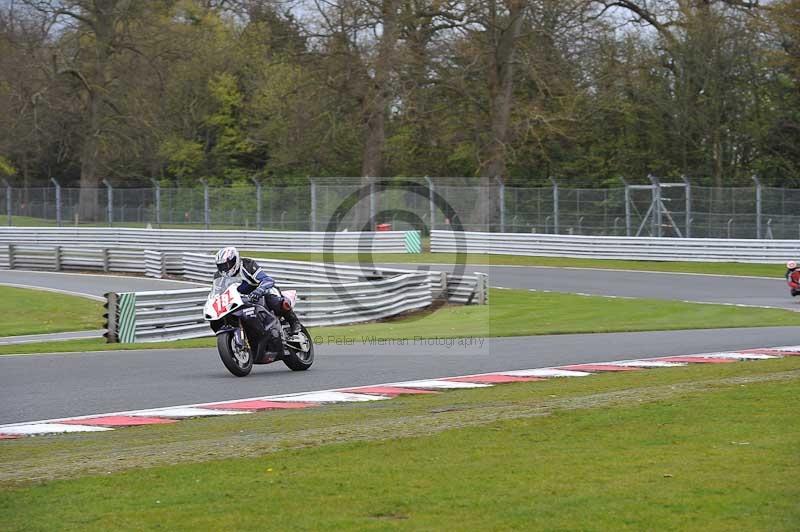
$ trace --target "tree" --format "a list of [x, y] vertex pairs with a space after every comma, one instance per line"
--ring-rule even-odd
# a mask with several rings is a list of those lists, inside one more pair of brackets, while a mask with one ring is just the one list
[[[0, 3], [0, 152], [24, 184], [43, 184], [55, 176], [65, 186], [81, 185], [80, 217], [86, 221], [99, 217], [97, 192], [102, 177], [129, 186], [156, 178], [191, 186], [203, 177], [223, 183], [248, 183], [251, 177], [290, 183], [308, 176], [360, 176], [363, 186], [373, 177], [425, 175], [474, 177], [488, 190], [498, 182], [536, 186], [555, 176], [564, 182], [598, 187], [655, 173], [664, 176], [688, 175], [715, 185], [748, 184], [754, 171], [773, 184], [800, 183], [799, 0], [750, 1], [730, 0], [303, 0], [298, 4], [267, 0], [17, 0]], [[477, 223], [497, 221], [496, 195], [486, 193], [471, 212]], [[366, 203], [358, 207], [358, 226], [367, 222]]]
[[70, 135], [74, 132], [68, 112], [63, 112], [65, 95], [59, 86], [53, 83], [48, 71], [39, 67], [46, 60], [48, 47], [47, 28], [44, 20], [36, 13], [25, 12], [17, 5], [10, 3], [5, 10], [0, 10], [0, 130], [0, 152], [17, 168], [24, 185], [28, 185], [40, 175], [50, 176], [68, 170], [73, 149]]
[[741, 12], [758, 8], [758, 2], [746, 2], [738, 0], [699, 0], [652, 3], [641, 1], [598, 1], [606, 9], [620, 8], [633, 16], [636, 23], [648, 25], [656, 30], [663, 53], [660, 67], [669, 71], [672, 78], [675, 127], [680, 140], [677, 150], [680, 155], [680, 171], [688, 175], [711, 175], [715, 186], [722, 186], [726, 175], [735, 181], [740, 161], [736, 158], [737, 139], [730, 133], [739, 128], [743, 115], [742, 110], [747, 108], [748, 91], [756, 89], [758, 82], [746, 68], [752, 64], [742, 58], [752, 57], [757, 46]]
[[783, 0], [773, 4], [757, 28], [770, 38], [764, 54], [764, 61], [771, 74], [759, 85], [768, 90], [761, 94], [758, 103], [759, 114], [752, 120], [752, 127], [756, 132], [755, 136], [757, 143], [755, 168], [766, 181], [786, 186], [800, 186], [800, 22], [800, 0]]
[[56, 74], [70, 77], [76, 95], [81, 102], [84, 119], [81, 130], [82, 140], [80, 151], [80, 197], [79, 216], [86, 221], [96, 220], [99, 214], [98, 193], [101, 177], [99, 171], [106, 142], [113, 128], [114, 102], [109, 98], [114, 80], [112, 73], [112, 63], [117, 55], [126, 49], [127, 29], [135, 12], [132, 0], [25, 0], [28, 5], [48, 16], [52, 35], [59, 45], [53, 52], [52, 66]]

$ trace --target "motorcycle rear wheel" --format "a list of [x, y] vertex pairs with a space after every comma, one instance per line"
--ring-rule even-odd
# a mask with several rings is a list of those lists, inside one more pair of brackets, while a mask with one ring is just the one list
[[[304, 371], [310, 368], [314, 361], [314, 347], [312, 339], [305, 326], [301, 326], [301, 331], [300, 335], [305, 335], [308, 345], [308, 350], [304, 351], [300, 349], [295, 349], [289, 346], [285, 347], [285, 355], [283, 360], [287, 367], [294, 371]], [[286, 342], [289, 344], [296, 344], [296, 342]]]
[[253, 356], [250, 350], [246, 348], [239, 350], [236, 349], [234, 337], [234, 333], [231, 331], [217, 335], [217, 345], [219, 354], [222, 361], [226, 368], [234, 375], [238, 377], [242, 377], [246, 376], [251, 372], [253, 365]]

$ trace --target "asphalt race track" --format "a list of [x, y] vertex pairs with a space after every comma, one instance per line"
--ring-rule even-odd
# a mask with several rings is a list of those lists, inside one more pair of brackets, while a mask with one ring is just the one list
[[73, 274], [69, 273], [13, 270], [0, 270], [0, 285], [16, 285], [25, 287], [51, 289], [68, 292], [76, 295], [101, 297], [108, 292], [117, 292], [182, 289], [196, 287], [201, 285], [179, 281], [164, 280], [141, 277], [94, 274]]
[[[546, 290], [588, 294], [734, 304], [775, 307], [800, 311], [800, 303], [792, 300], [782, 276], [782, 266], [776, 266], [776, 279], [743, 277], [659, 273], [563, 268], [466, 265], [464, 273], [487, 272], [492, 287]], [[139, 277], [2, 270], [0, 274], [0, 284], [15, 284], [64, 290], [79, 294], [101, 296], [106, 292], [180, 289], [203, 285], [178, 281], [161, 280]], [[452, 265], [423, 265], [395, 264], [386, 266], [403, 269], [452, 270]]]
[[671, 332], [618, 333], [599, 335], [568, 335], [487, 339], [483, 346], [413, 344], [401, 346], [372, 346], [359, 343], [352, 346], [321, 345], [317, 351], [315, 364], [308, 372], [292, 372], [281, 363], [268, 366], [256, 366], [249, 377], [238, 378], [228, 374], [214, 349], [119, 351], [73, 354], [0, 357], [0, 424], [255, 397], [260, 396], [484, 372], [625, 359], [648, 356], [675, 355], [800, 343], [800, 328], [754, 328]]
[[[232, 377], [222, 365], [214, 349], [150, 350], [0, 357], [0, 424], [254, 397], [259, 396], [494, 371], [665, 355], [674, 355], [793, 344], [800, 344], [800, 327], [763, 328], [549, 336], [487, 339], [483, 346], [439, 345], [426, 342], [406, 345], [375, 346], [358, 342], [350, 346], [318, 345], [315, 365], [309, 372], [290, 372], [282, 363], [256, 367], [248, 378]], [[473, 266], [465, 270], [488, 272], [492, 286], [623, 296], [769, 306], [800, 309], [789, 297], [782, 279], [767, 279], [528, 267]], [[0, 271], [0, 283], [46, 287], [95, 296], [110, 291], [189, 288], [193, 284], [144, 278], [17, 271]]]
[[[785, 281], [782, 277], [784, 270], [782, 266], [776, 265], [776, 279], [707, 275], [639, 272], [575, 268], [529, 267], [466, 265], [464, 273], [487, 272], [491, 286], [517, 289], [530, 289], [599, 295], [673, 300], [773, 307], [800, 311], [800, 302], [792, 300]], [[417, 265], [418, 268], [449, 271], [452, 266], [442, 265]], [[387, 267], [410, 269], [416, 265], [386, 265]]]

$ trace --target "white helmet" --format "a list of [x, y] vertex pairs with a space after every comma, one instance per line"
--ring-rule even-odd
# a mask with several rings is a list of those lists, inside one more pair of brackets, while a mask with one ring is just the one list
[[215, 259], [218, 271], [223, 275], [230, 277], [232, 277], [238, 274], [241, 266], [241, 258], [238, 250], [234, 247], [225, 247], [218, 251]]
[[792, 260], [788, 262], [787, 261], [786, 267], [787, 265], [787, 269], [793, 270], [797, 268], [797, 262], [793, 260]]

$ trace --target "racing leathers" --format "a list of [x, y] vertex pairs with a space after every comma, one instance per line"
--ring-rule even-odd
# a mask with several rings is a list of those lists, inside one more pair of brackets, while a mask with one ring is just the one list
[[800, 268], [791, 268], [787, 270], [785, 277], [788, 283], [793, 292], [800, 291]]
[[[278, 316], [284, 317], [291, 327], [292, 334], [297, 334], [302, 331], [298, 318], [288, 302], [282, 297], [269, 291], [275, 286], [275, 282], [259, 265], [255, 260], [242, 257], [239, 275], [242, 281], [237, 289], [243, 296], [243, 300], [248, 300], [253, 303], [261, 303]], [[215, 278], [222, 275], [217, 271]]]

